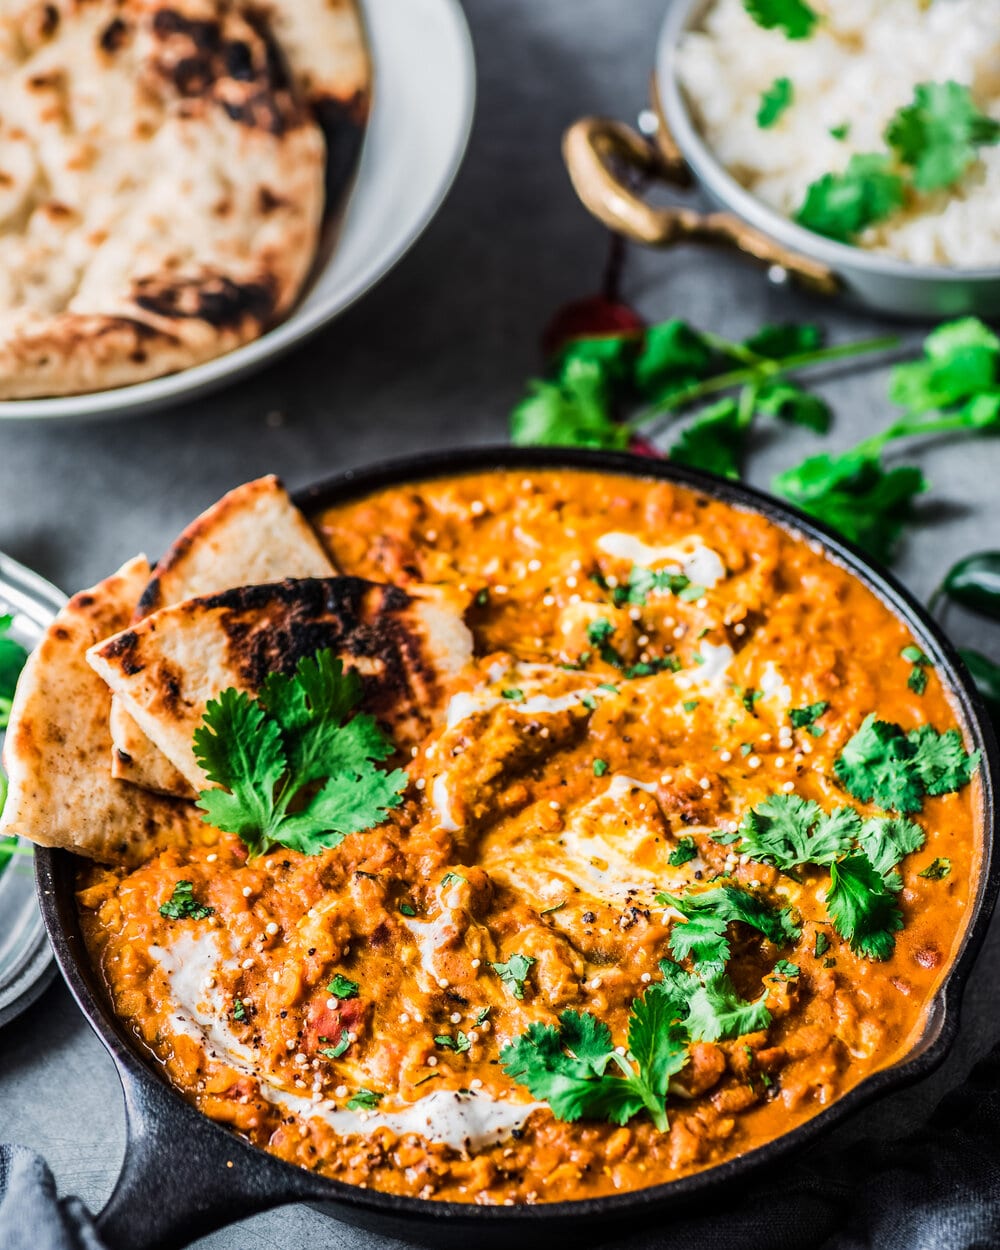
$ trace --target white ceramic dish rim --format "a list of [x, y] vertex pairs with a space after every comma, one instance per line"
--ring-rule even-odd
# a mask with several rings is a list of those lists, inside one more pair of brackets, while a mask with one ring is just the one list
[[[385, 65], [377, 20], [371, 20], [371, 10], [376, 3], [419, 22], [431, 15], [448, 42], [436, 73], [448, 71], [454, 76], [453, 92], [461, 105], [443, 119], [451, 127], [447, 134], [437, 130], [435, 148], [440, 165], [422, 202], [400, 207], [401, 229], [357, 271], [352, 281], [330, 298], [294, 310], [286, 320], [259, 338], [231, 352], [191, 368], [129, 386], [72, 396], [0, 401], [0, 420], [81, 419], [133, 415], [165, 407], [197, 392], [210, 391], [263, 366], [298, 345], [362, 297], [405, 255], [433, 219], [454, 182], [467, 146], [475, 107], [475, 61], [470, 31], [459, 0], [361, 0], [369, 15], [368, 27], [374, 66], [374, 83], [371, 134], [379, 104], [379, 76], [400, 67]], [[365, 207], [356, 194], [365, 160], [370, 158], [371, 146], [366, 137], [354, 183], [345, 210], [345, 221]], [[338, 256], [336, 248], [326, 262], [327, 266]]]
[[734, 211], [742, 218], [785, 245], [840, 272], [851, 268], [881, 275], [935, 282], [995, 283], [1000, 281], [1000, 266], [979, 268], [920, 265], [825, 238], [805, 229], [768, 206], [739, 184], [714, 155], [696, 128], [676, 72], [677, 46], [682, 35], [692, 27], [713, 0], [673, 0], [661, 28], [657, 48], [656, 75], [665, 115], [676, 143], [698, 178], [720, 202]]

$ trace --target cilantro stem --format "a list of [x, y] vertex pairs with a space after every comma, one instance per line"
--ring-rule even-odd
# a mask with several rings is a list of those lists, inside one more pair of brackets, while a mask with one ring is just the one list
[[635, 1071], [622, 1055], [616, 1050], [611, 1053], [611, 1058], [619, 1068], [628, 1084], [642, 1101], [658, 1131], [665, 1132], [669, 1127], [667, 1114], [663, 1104], [650, 1089], [647, 1083]]
[[929, 420], [905, 416], [883, 431], [864, 440], [853, 449], [855, 455], [874, 459], [888, 442], [907, 437], [921, 436], [967, 430], [971, 428], [968, 416], [962, 412], [948, 415], [941, 415]]
[[884, 336], [876, 338], [807, 351], [778, 359], [758, 357], [754, 363], [717, 375], [683, 388], [663, 400], [640, 411], [625, 423], [629, 429], [638, 429], [708, 395], [749, 383], [761, 384], [790, 372], [820, 364], [891, 349], [899, 344], [899, 336]]

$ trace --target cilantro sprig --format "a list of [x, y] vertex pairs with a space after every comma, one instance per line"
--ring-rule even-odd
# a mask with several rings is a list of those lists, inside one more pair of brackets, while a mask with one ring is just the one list
[[941, 734], [928, 724], [907, 732], [895, 723], [878, 720], [874, 713], [868, 716], [843, 749], [834, 766], [837, 777], [848, 792], [861, 801], [874, 803], [883, 808], [909, 814], [921, 810], [925, 795], [936, 796], [959, 790], [968, 783], [979, 762], [979, 752], [966, 752], [959, 730], [952, 728]]
[[766, 29], [780, 29], [788, 39], [796, 40], [808, 38], [819, 20], [817, 13], [803, 0], [744, 0], [744, 7], [749, 15], [757, 24]]
[[855, 952], [873, 960], [887, 960], [895, 948], [895, 932], [903, 928], [903, 919], [896, 894], [862, 851], [831, 865], [831, 884], [827, 894], [826, 907], [837, 931], [847, 939]]
[[557, 1026], [533, 1022], [524, 1033], [503, 1047], [500, 1058], [506, 1074], [527, 1087], [534, 1097], [547, 1101], [558, 1118], [568, 1121], [589, 1118], [624, 1124], [645, 1110], [660, 1131], [668, 1129], [666, 1106], [670, 1080], [686, 1066], [691, 1042], [724, 1040], [766, 1028], [772, 1019], [763, 994], [754, 1002], [741, 999], [727, 975], [718, 971], [701, 978], [671, 960], [663, 960], [659, 966], [664, 977], [633, 1002], [629, 1016], [626, 1054], [616, 1050], [609, 1027], [591, 1014], [564, 1010]]
[[685, 919], [671, 928], [669, 943], [670, 951], [677, 959], [692, 958], [696, 970], [705, 977], [722, 972], [731, 952], [728, 929], [731, 923], [739, 921], [755, 929], [776, 945], [796, 940], [801, 932], [792, 919], [790, 908], [775, 909], [761, 899], [737, 886], [723, 885], [699, 892], [689, 891], [681, 895], [661, 893], [656, 896], [657, 904], [674, 907]]
[[375, 827], [399, 804], [408, 777], [403, 769], [387, 772], [375, 766], [393, 753], [393, 746], [371, 716], [355, 711], [362, 696], [361, 680], [328, 651], [301, 659], [293, 676], [273, 672], [266, 678], [256, 701], [244, 692], [229, 687], [207, 705], [203, 722], [194, 735], [195, 756], [209, 779], [223, 788], [201, 791], [198, 802], [207, 822], [239, 836], [255, 856], [278, 844], [312, 856], [339, 844], [349, 834]]

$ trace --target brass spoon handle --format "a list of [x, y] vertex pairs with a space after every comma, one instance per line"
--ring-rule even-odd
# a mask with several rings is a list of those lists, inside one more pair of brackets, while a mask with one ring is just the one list
[[656, 147], [625, 124], [607, 118], [585, 117], [570, 126], [563, 136], [563, 155], [574, 189], [587, 209], [610, 229], [647, 246], [665, 248], [684, 241], [701, 241], [737, 249], [765, 266], [777, 266], [806, 288], [827, 295], [836, 293], [840, 285], [836, 276], [827, 266], [786, 248], [734, 214], [725, 212], [702, 213], [682, 206], [655, 207], [647, 203], [622, 180], [627, 168], [673, 185], [690, 185], [690, 172], [667, 127], [661, 112]]

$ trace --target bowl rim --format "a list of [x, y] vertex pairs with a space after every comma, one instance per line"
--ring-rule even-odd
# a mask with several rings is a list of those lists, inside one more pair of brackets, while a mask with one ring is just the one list
[[359, 469], [350, 469], [293, 493], [294, 501], [310, 516], [325, 507], [353, 500], [383, 488], [484, 471], [580, 469], [674, 482], [760, 515], [796, 535], [820, 543], [826, 553], [869, 588], [913, 632], [945, 680], [966, 735], [983, 754], [978, 776], [982, 821], [982, 849], [975, 895], [970, 901], [967, 924], [936, 993], [928, 1003], [925, 1030], [897, 1062], [870, 1074], [809, 1120], [736, 1157], [684, 1177], [623, 1193], [517, 1207], [485, 1206], [388, 1194], [312, 1174], [240, 1139], [189, 1105], [180, 1092], [160, 1077], [92, 982], [95, 974], [82, 953], [78, 921], [67, 927], [61, 916], [67, 905], [76, 916], [72, 892], [74, 858], [68, 851], [37, 850], [36, 877], [40, 906], [57, 960], [74, 998], [113, 1060], [126, 1092], [154, 1084], [171, 1092], [170, 1106], [196, 1117], [207, 1142], [218, 1142], [222, 1151], [236, 1150], [283, 1180], [285, 1188], [270, 1205], [299, 1198], [334, 1204], [349, 1220], [353, 1211], [387, 1219], [400, 1216], [423, 1226], [441, 1219], [469, 1227], [637, 1216], [687, 1204], [696, 1196], [745, 1179], [813, 1142], [870, 1103], [930, 1075], [946, 1058], [957, 1036], [960, 1004], [968, 976], [982, 945], [1000, 889], [1000, 849], [995, 844], [1000, 815], [1000, 753], [988, 714], [953, 644], [923, 606], [895, 577], [850, 543], [791, 506], [755, 488], [672, 463], [620, 453], [551, 447], [484, 446], [405, 457]]
[[[462, 106], [450, 118], [451, 130], [442, 146], [436, 183], [392, 245], [371, 259], [333, 296], [307, 308], [305, 303], [322, 273], [338, 252], [335, 245], [310, 275], [290, 312], [268, 331], [230, 351], [185, 368], [127, 385], [90, 391], [74, 395], [0, 400], [0, 422], [61, 421], [69, 422], [142, 415], [218, 389], [266, 366], [300, 345], [363, 298], [404, 258], [438, 214], [459, 172], [470, 137], [475, 110], [476, 90], [475, 56], [470, 29], [459, 0], [402, 0], [402, 8], [434, 9], [438, 23], [448, 28], [451, 70]], [[356, 167], [333, 221], [335, 241], [351, 211], [357, 211], [356, 196], [358, 176], [369, 154], [370, 120]], [[372, 112], [379, 108], [379, 47], [368, 12], [364, 12], [373, 64]], [[360, 0], [363, 10], [374, 4], [400, 6], [400, 0]]]
[[962, 281], [977, 284], [1000, 283], [1000, 264], [970, 268], [921, 264], [831, 239], [806, 228], [773, 208], [740, 184], [710, 148], [695, 122], [679, 76], [677, 62], [680, 41], [717, 0], [672, 0], [660, 29], [656, 50], [655, 74], [664, 113], [678, 147], [700, 181], [723, 204], [752, 225], [792, 249], [805, 254], [838, 272], [851, 269], [885, 277], [933, 283]]

